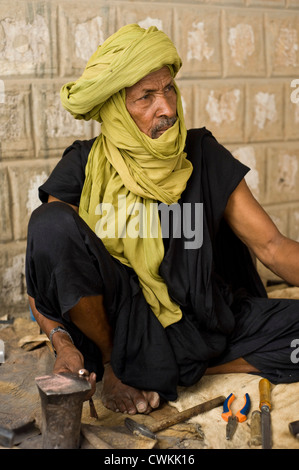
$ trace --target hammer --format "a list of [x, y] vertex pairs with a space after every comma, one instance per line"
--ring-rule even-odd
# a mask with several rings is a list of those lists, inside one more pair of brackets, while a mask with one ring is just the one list
[[39, 392], [41, 400], [42, 414], [42, 427], [43, 449], [72, 449], [79, 448], [80, 438], [81, 416], [82, 414], [83, 402], [91, 388], [90, 382], [77, 375], [69, 373], [63, 373], [59, 374], [52, 374], [39, 377], [35, 379]]
[[129, 418], [125, 418], [125, 424], [131, 433], [138, 435], [142, 435], [149, 438], [157, 439], [156, 433], [160, 431], [168, 428], [171, 426], [187, 420], [199, 414], [210, 410], [223, 404], [226, 398], [223, 396], [218, 396], [218, 397], [200, 404], [181, 412], [179, 412], [154, 424], [149, 427], [139, 423]]

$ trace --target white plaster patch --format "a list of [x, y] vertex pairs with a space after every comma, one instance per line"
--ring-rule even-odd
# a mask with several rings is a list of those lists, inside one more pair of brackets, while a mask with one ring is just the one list
[[58, 92], [51, 97], [49, 95], [47, 105], [44, 111], [46, 118], [46, 133], [47, 137], [52, 138], [67, 137], [77, 135], [84, 135], [84, 122], [80, 120], [74, 119], [72, 115], [68, 112], [61, 106], [60, 95]]
[[42, 185], [46, 180], [48, 176], [44, 171], [42, 172], [43, 173], [37, 174], [32, 178], [31, 178], [29, 183], [29, 187], [27, 191], [27, 200], [26, 204], [27, 214], [30, 215], [41, 203], [38, 196], [38, 187]]
[[254, 104], [254, 111], [255, 115], [254, 118], [254, 123], [259, 129], [263, 129], [267, 121], [274, 122], [277, 120], [277, 112], [276, 107], [275, 96], [276, 95], [262, 92], [260, 92], [255, 95]]
[[210, 60], [210, 59], [214, 53], [214, 48], [210, 47], [207, 40], [207, 35], [205, 31], [205, 27], [204, 22], [199, 22], [197, 23], [193, 22], [192, 26], [194, 30], [188, 32], [188, 45], [187, 60], [189, 61], [193, 59], [197, 60], [201, 62], [203, 59]]
[[17, 139], [21, 138], [24, 132], [24, 128], [26, 123], [25, 116], [25, 111], [24, 106], [22, 102], [22, 93], [14, 94], [6, 93], [5, 98], [5, 102], [0, 107], [0, 138], [6, 140], [13, 139]]
[[88, 61], [91, 56], [95, 51], [98, 47], [98, 46], [104, 42], [104, 36], [102, 30], [102, 24], [103, 22], [101, 17], [98, 16], [84, 23], [76, 24], [74, 37], [75, 39], [75, 46], [76, 56], [84, 60], [84, 61]]
[[258, 199], [260, 191], [259, 188], [259, 176], [254, 148], [250, 146], [242, 147], [234, 150], [233, 155], [240, 161], [252, 170], [246, 174], [245, 179], [253, 194]]
[[32, 23], [27, 23], [24, 21], [16, 21], [10, 18], [6, 18], [0, 21], [0, 25], [3, 29], [4, 44], [0, 52], [0, 66], [2, 75], [7, 75], [13, 73], [25, 74], [34, 72], [36, 68], [41, 67], [46, 62], [49, 55], [50, 38], [48, 28], [44, 19], [41, 15], [37, 15]]
[[149, 17], [148, 17], [143, 20], [137, 23], [142, 28], [147, 29], [152, 26], [156, 26], [158, 30], [163, 30], [163, 22], [162, 20]]
[[235, 89], [226, 92], [222, 94], [217, 98], [213, 89], [209, 92], [208, 100], [206, 106], [206, 110], [208, 113], [210, 120], [218, 125], [222, 124], [224, 122], [231, 122], [235, 121], [237, 112], [237, 107], [240, 100], [240, 89]]
[[298, 160], [296, 155], [290, 155], [286, 153], [281, 156], [278, 167], [278, 186], [280, 190], [289, 191], [294, 191], [296, 188], [296, 184], [298, 168]]
[[5, 88], [4, 81], [2, 80], [0, 80], [0, 104], [4, 104], [5, 102]]
[[12, 261], [12, 265], [4, 270], [3, 277], [2, 297], [7, 305], [16, 304], [24, 299], [23, 295], [24, 290], [25, 268], [25, 255], [23, 254], [13, 256]]
[[293, 79], [291, 82], [291, 87], [294, 88], [295, 88], [291, 93], [291, 94], [290, 98], [292, 103], [297, 104], [299, 104], [299, 79]]
[[298, 34], [296, 29], [290, 28], [281, 28], [279, 34], [276, 44], [275, 51], [275, 64], [281, 66], [292, 66], [296, 67], [297, 65], [298, 40]]
[[228, 43], [230, 47], [231, 53], [232, 58], [237, 66], [244, 67], [246, 63], [247, 58], [253, 54], [255, 49], [255, 43], [254, 32], [252, 26], [248, 24], [241, 23], [236, 26], [229, 29]]

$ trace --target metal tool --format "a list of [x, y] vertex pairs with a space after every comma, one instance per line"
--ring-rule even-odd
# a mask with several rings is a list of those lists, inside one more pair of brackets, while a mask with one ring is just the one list
[[83, 402], [91, 388], [90, 382], [84, 380], [76, 374], [66, 373], [48, 375], [36, 378], [36, 383], [41, 397], [42, 417], [42, 427], [43, 449], [72, 449], [79, 448], [80, 438], [80, 431]]
[[259, 446], [262, 444], [261, 425], [261, 412], [258, 410], [254, 410], [252, 413], [251, 418], [251, 422], [250, 426], [251, 434], [250, 444], [254, 446]]
[[271, 449], [272, 445], [271, 428], [271, 418], [270, 414], [271, 408], [271, 386], [270, 382], [266, 379], [261, 379], [259, 382], [260, 404], [259, 405], [261, 412], [261, 418], [262, 440], [262, 449]]
[[125, 418], [125, 424], [128, 430], [134, 434], [141, 435], [154, 439], [158, 439], [155, 433], [168, 428], [174, 425], [187, 420], [197, 415], [210, 410], [216, 407], [223, 405], [225, 398], [224, 396], [218, 396], [218, 397], [200, 404], [181, 412], [179, 412], [171, 416], [149, 426], [138, 423], [130, 418]]
[[289, 423], [289, 429], [292, 435], [299, 439], [299, 420]]
[[10, 448], [19, 444], [25, 440], [34, 436], [37, 436], [40, 432], [39, 428], [35, 424], [35, 420], [33, 419], [17, 427], [12, 429], [0, 427], [0, 446]]
[[244, 396], [245, 403], [243, 407], [233, 416], [232, 412], [230, 407], [235, 398], [235, 396], [232, 392], [226, 399], [224, 403], [223, 408], [222, 418], [227, 422], [226, 431], [226, 439], [231, 440], [235, 432], [238, 422], [242, 422], [246, 421], [249, 410], [251, 404], [249, 396], [247, 392]]
[[[93, 397], [89, 398], [90, 416], [90, 417], [98, 419], [98, 415], [92, 398]], [[79, 377], [84, 378], [90, 377], [89, 376], [89, 372], [85, 369], [80, 369], [78, 373]]]

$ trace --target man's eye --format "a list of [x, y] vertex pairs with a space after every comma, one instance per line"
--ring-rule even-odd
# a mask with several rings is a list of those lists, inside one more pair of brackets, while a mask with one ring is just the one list
[[149, 99], [150, 95], [151, 94], [144, 94], [146, 95], [142, 96], [141, 100], [145, 100]]
[[170, 92], [175, 91], [174, 85], [170, 85], [166, 88], [166, 92]]

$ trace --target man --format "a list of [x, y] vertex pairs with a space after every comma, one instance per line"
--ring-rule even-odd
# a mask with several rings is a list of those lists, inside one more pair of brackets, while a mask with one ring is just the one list
[[147, 413], [159, 406], [160, 399], [175, 400], [177, 385], [192, 385], [206, 373], [231, 372], [256, 372], [276, 383], [299, 381], [299, 370], [291, 361], [290, 341], [299, 336], [299, 301], [268, 299], [254, 266], [248, 248], [267, 266], [294, 286], [299, 284], [299, 244], [281, 235], [271, 220], [252, 196], [244, 180], [247, 169], [219, 144], [205, 128], [186, 132], [179, 90], [174, 79], [182, 63], [170, 39], [154, 27], [145, 30], [130, 24], [113, 35], [92, 56], [81, 78], [64, 86], [61, 91], [62, 104], [78, 119], [95, 119], [101, 122], [101, 135], [90, 141], [78, 141], [68, 148], [47, 182], [39, 189], [42, 205], [33, 213], [29, 224], [26, 269], [30, 305], [38, 323], [50, 338], [57, 355], [53, 372], [88, 370], [94, 392], [96, 379], [103, 382], [102, 401], [109, 409], [126, 413]]

